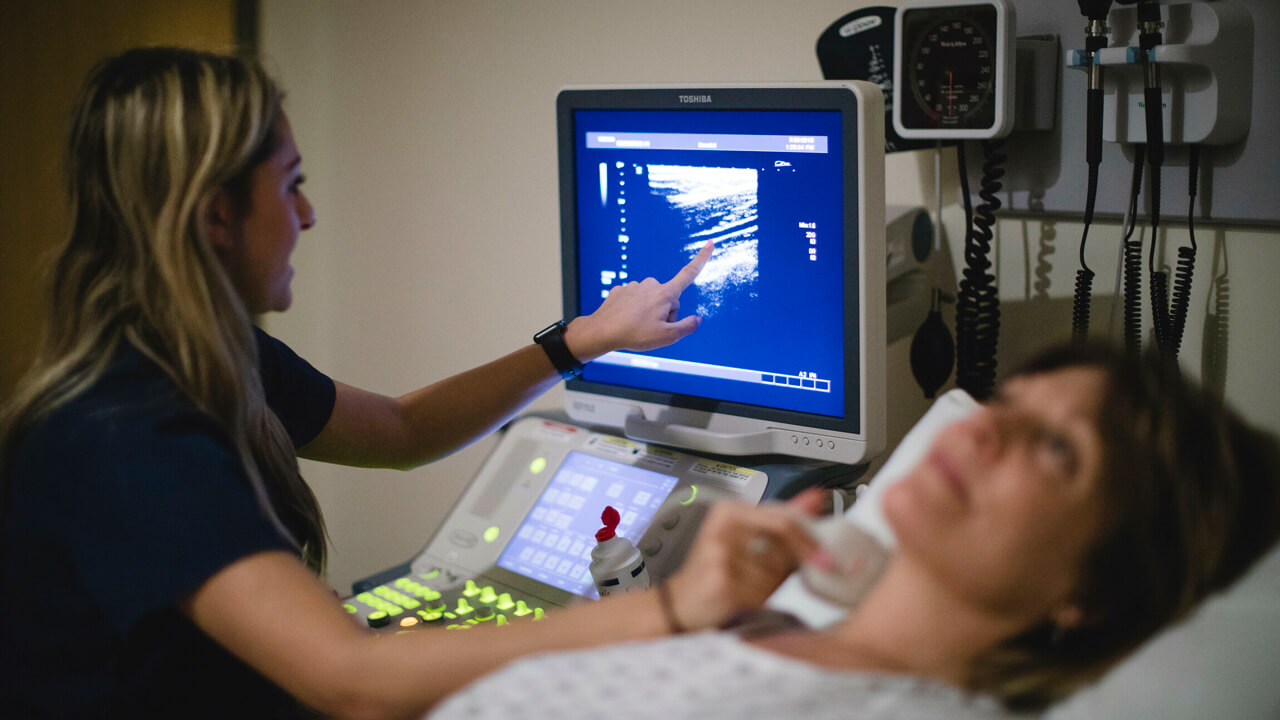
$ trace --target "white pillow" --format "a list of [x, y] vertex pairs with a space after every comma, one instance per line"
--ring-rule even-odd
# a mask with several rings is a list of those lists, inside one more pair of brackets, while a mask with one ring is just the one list
[[1263, 557], [1247, 575], [1223, 593], [1207, 600], [1190, 619], [1157, 635], [1093, 686], [1085, 689], [1047, 713], [1046, 720], [1080, 720], [1102, 718], [1181, 720], [1203, 720], [1207, 718], [1229, 718], [1233, 720], [1274, 720], [1280, 717], [1280, 545]]

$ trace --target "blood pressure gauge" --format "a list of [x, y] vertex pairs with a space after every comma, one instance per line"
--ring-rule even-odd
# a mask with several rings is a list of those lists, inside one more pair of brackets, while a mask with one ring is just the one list
[[1013, 128], [1013, 94], [1015, 31], [1015, 13], [1008, 0], [908, 0], [895, 16], [895, 64], [893, 122], [896, 133], [905, 138], [932, 139], [989, 139], [1006, 135]]

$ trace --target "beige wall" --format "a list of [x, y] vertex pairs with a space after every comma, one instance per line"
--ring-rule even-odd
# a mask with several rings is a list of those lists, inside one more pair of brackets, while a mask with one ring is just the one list
[[167, 0], [30, 0], [0, 4], [0, 398], [5, 398], [32, 361], [44, 316], [42, 273], [50, 253], [66, 232], [65, 191], [61, 172], [71, 103], [87, 71], [97, 60], [135, 45], [165, 43], [224, 50], [234, 45], [236, 0], [189, 0], [178, 4]]
[[[532, 333], [560, 315], [554, 95], [562, 85], [661, 82], [807, 81], [822, 78], [813, 50], [818, 36], [836, 18], [865, 3], [854, 0], [667, 0], [557, 0], [553, 2], [435, 0], [431, 2], [264, 0], [262, 45], [265, 58], [284, 84], [320, 224], [298, 246], [294, 310], [268, 318], [267, 326], [323, 369], [348, 383], [395, 394], [485, 361], [529, 341]], [[303, 468], [321, 498], [335, 542], [329, 582], [345, 591], [353, 579], [408, 559], [419, 551], [492, 445], [489, 440], [434, 465], [405, 473], [337, 468], [308, 463]], [[1198, 376], [1210, 277], [1228, 277], [1231, 306], [1226, 394], [1254, 419], [1280, 431], [1274, 320], [1280, 297], [1273, 275], [1280, 266], [1280, 240], [1274, 232], [1225, 231], [1201, 228], [1200, 268], [1186, 334], [1184, 364]], [[1009, 220], [999, 226], [998, 278], [1004, 303], [1001, 364], [1008, 365], [1045, 340], [1067, 336], [1079, 224]], [[932, 151], [892, 155], [887, 162], [889, 203], [935, 205]], [[926, 405], [906, 370], [908, 341], [890, 346], [890, 431], [898, 438]], [[1114, 280], [1116, 227], [1091, 232], [1090, 263], [1098, 273], [1095, 288], [1108, 294]], [[955, 238], [962, 213], [956, 204], [954, 157], [948, 152], [944, 164], [944, 226]], [[560, 405], [558, 388], [541, 401], [543, 408]]]

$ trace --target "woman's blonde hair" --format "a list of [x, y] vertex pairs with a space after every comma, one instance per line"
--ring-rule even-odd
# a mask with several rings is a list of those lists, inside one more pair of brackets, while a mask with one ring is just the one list
[[1103, 526], [1084, 562], [1075, 598], [1085, 615], [1079, 627], [1055, 628], [1049, 621], [1003, 642], [978, 659], [969, 682], [973, 689], [996, 696], [1012, 709], [1041, 709], [1096, 679], [1161, 629], [1189, 615], [1203, 599], [1235, 582], [1280, 537], [1280, 451], [1274, 437], [1253, 427], [1183, 375], [1175, 364], [1154, 356], [1135, 359], [1105, 346], [1058, 347], [1035, 358], [1018, 374], [1034, 374], [1078, 365], [1100, 369], [1106, 377], [1105, 401], [1097, 424], [1103, 439]]
[[282, 92], [255, 60], [184, 49], [156, 47], [131, 50], [97, 64], [75, 102], [66, 168], [71, 228], [53, 267], [46, 333], [36, 361], [0, 416], [0, 469], [7, 463], [22, 430], [92, 387], [124, 346], [134, 347], [161, 367], [193, 403], [222, 424], [241, 460], [264, 514], [302, 553], [309, 566], [321, 571], [326, 555], [325, 531], [316, 499], [300, 475], [291, 439], [265, 401], [251, 319], [206, 235], [202, 221], [216, 192], [227, 191], [240, 213], [248, 210], [250, 173], [278, 147]]

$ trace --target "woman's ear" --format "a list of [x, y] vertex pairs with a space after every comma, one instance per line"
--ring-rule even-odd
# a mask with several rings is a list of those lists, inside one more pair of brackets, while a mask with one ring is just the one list
[[236, 228], [235, 204], [229, 193], [223, 188], [218, 188], [211, 193], [205, 201], [199, 213], [199, 221], [207, 238], [214, 250], [220, 254], [230, 253], [235, 248]]

